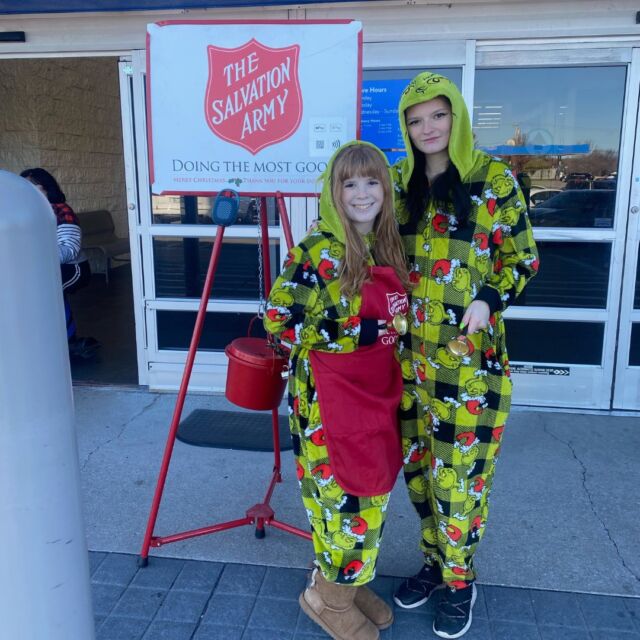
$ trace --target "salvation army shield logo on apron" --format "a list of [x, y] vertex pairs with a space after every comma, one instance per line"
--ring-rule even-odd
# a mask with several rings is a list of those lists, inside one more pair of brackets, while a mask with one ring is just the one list
[[299, 45], [282, 48], [269, 48], [253, 39], [240, 47], [229, 49], [208, 45], [209, 73], [205, 102], [205, 116], [208, 125], [216, 136], [246, 149], [254, 155], [262, 149], [290, 137], [299, 127], [302, 116], [302, 97], [298, 74]]

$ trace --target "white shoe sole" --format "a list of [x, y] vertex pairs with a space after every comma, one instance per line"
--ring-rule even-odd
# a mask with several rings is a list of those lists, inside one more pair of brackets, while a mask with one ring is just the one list
[[448, 634], [445, 632], [437, 631], [435, 627], [435, 620], [433, 626], [433, 632], [439, 637], [444, 638], [450, 640], [462, 637], [469, 629], [472, 623], [472, 612], [477, 596], [477, 591], [475, 581], [472, 585], [472, 596], [469, 617], [467, 623], [461, 631], [455, 634]]
[[428, 602], [428, 601], [434, 593], [436, 591], [444, 588], [444, 584], [435, 587], [431, 592], [428, 597], [425, 598], [410, 605], [405, 604], [394, 596], [393, 599], [396, 605], [403, 609], [413, 609], [423, 605]]

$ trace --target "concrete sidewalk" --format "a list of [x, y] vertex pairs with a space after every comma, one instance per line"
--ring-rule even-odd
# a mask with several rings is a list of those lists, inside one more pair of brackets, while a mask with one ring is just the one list
[[[638, 623], [640, 596], [640, 561], [635, 542], [636, 519], [640, 511], [640, 467], [636, 461], [640, 445], [640, 419], [637, 415], [581, 414], [515, 409], [508, 426], [492, 495], [490, 523], [476, 558], [480, 584], [496, 605], [481, 604], [472, 638], [640, 638]], [[139, 554], [176, 396], [126, 389], [75, 387], [78, 438], [88, 543], [93, 561], [101, 563], [94, 574], [96, 614], [100, 623], [100, 639], [146, 638], [297, 638], [314, 631], [298, 618], [288, 618], [286, 633], [262, 626], [262, 608], [274, 605], [267, 578], [295, 583], [298, 592], [313, 554], [309, 541], [269, 527], [265, 540], [255, 539], [253, 527], [244, 527], [150, 549], [150, 566], [136, 573], [135, 555]], [[176, 441], [155, 533], [165, 535], [244, 517], [247, 508], [262, 500], [271, 474], [273, 456], [267, 453], [193, 447]], [[390, 595], [393, 578], [413, 574], [420, 566], [418, 521], [400, 479], [393, 491], [378, 568], [380, 590]], [[181, 582], [153, 583], [154, 567], [165, 566], [193, 567], [189, 571], [212, 573], [195, 618], [186, 622], [178, 616], [195, 614], [195, 603], [169, 622], [192, 624], [190, 635], [159, 630], [167, 607], [176, 612], [174, 601], [190, 601]], [[207, 613], [219, 594], [232, 604], [237, 600], [217, 580], [227, 572], [256, 572], [262, 576], [246, 604], [228, 614], [244, 621], [242, 635], [218, 635], [198, 629], [211, 626], [213, 613]], [[283, 482], [277, 486], [271, 503], [278, 519], [304, 529], [308, 527], [294, 472], [293, 457], [290, 451], [282, 455]], [[183, 417], [195, 408], [238, 411], [219, 395], [189, 395]], [[112, 562], [127, 564], [130, 580], [113, 585], [101, 577]], [[411, 616], [429, 616], [429, 612], [399, 612], [394, 638], [409, 637]], [[110, 634], [115, 618], [140, 621], [133, 632]], [[547, 617], [569, 621], [563, 636], [544, 629]], [[508, 621], [529, 625], [517, 635], [500, 631]], [[597, 594], [624, 598], [594, 598], [576, 594]], [[159, 588], [155, 596], [138, 588]], [[297, 607], [293, 601], [282, 610]]]
[[[120, 554], [90, 553], [97, 640], [310, 640], [329, 637], [300, 611], [297, 599], [305, 584], [305, 570], [253, 565], [159, 558], [153, 558], [145, 569], [137, 569], [135, 556]], [[473, 613], [473, 625], [464, 640], [640, 640], [640, 599], [602, 596], [480, 585]], [[406, 640], [437, 638], [431, 631], [436, 601], [430, 600], [425, 606], [411, 610], [395, 609], [394, 625], [381, 633], [382, 640]], [[400, 578], [378, 577], [372, 587], [393, 606], [391, 596]]]
[[[515, 409], [508, 425], [493, 490], [489, 525], [477, 556], [478, 581], [484, 585], [640, 597], [640, 556], [637, 552], [636, 533], [640, 511], [640, 464], [640, 419], [637, 415], [623, 416], [566, 413]], [[139, 554], [175, 400], [175, 395], [113, 388], [75, 387], [75, 394], [79, 448], [89, 550], [100, 552]], [[243, 517], [247, 508], [263, 499], [273, 464], [272, 454], [193, 447], [176, 442], [155, 534], [164, 535]], [[151, 556], [300, 569], [308, 567], [313, 553], [309, 541], [269, 528], [265, 539], [257, 540], [250, 526], [152, 549]], [[378, 569], [379, 576], [413, 575], [420, 565], [418, 522], [401, 480], [392, 495]], [[298, 493], [291, 451], [282, 458], [284, 482], [276, 487], [272, 504], [278, 519], [306, 529], [308, 525]], [[188, 396], [183, 417], [196, 408], [239, 410], [220, 396]]]

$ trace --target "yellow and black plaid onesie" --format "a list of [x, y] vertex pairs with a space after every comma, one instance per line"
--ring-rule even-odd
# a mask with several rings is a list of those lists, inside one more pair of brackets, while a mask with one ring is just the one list
[[[377, 320], [359, 318], [362, 299], [359, 294], [348, 300], [340, 293], [339, 269], [345, 250], [343, 228], [332, 201], [330, 179], [333, 157], [324, 174], [324, 184], [320, 202], [321, 219], [317, 229], [311, 232], [288, 254], [282, 272], [274, 284], [268, 299], [264, 321], [265, 328], [292, 346], [288, 392], [289, 418], [298, 478], [304, 504], [311, 526], [316, 561], [328, 581], [359, 586], [373, 580], [385, 520], [389, 493], [365, 497], [348, 493], [337, 482], [332, 472], [311, 361], [309, 354], [311, 350], [329, 353], [351, 354], [360, 346], [365, 324], [377, 335]], [[366, 239], [368, 244], [376, 241], [370, 233]], [[376, 375], [387, 375], [385, 370]]]
[[[396, 164], [396, 211], [415, 289], [411, 292], [410, 317], [411, 332], [401, 340], [401, 359], [405, 389], [401, 411], [405, 478], [411, 499], [421, 519], [421, 546], [428, 564], [438, 561], [446, 584], [460, 588], [474, 580], [473, 555], [487, 523], [488, 498], [503, 431], [510, 410], [511, 386], [502, 312], [521, 291], [538, 269], [538, 257], [524, 199], [516, 180], [506, 164], [474, 149], [467, 109], [455, 85], [440, 75], [423, 73], [408, 86], [400, 102], [400, 120], [409, 157]], [[406, 191], [413, 167], [413, 157], [403, 116], [407, 107], [444, 95], [452, 103], [453, 121], [448, 153], [468, 191], [473, 205], [466, 225], [459, 225], [452, 205], [429, 203], [421, 219], [413, 222], [406, 207]], [[467, 307], [474, 298], [486, 301], [492, 312], [488, 329], [467, 337], [471, 350], [467, 357], [454, 357], [445, 348], [447, 342], [460, 334], [459, 324]]]

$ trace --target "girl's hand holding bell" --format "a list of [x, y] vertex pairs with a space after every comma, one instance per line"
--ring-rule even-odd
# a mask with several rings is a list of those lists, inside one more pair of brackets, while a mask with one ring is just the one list
[[467, 333], [472, 334], [487, 328], [489, 323], [490, 313], [489, 305], [485, 302], [481, 300], [474, 300], [468, 306], [462, 319], [461, 325], [467, 327]]

